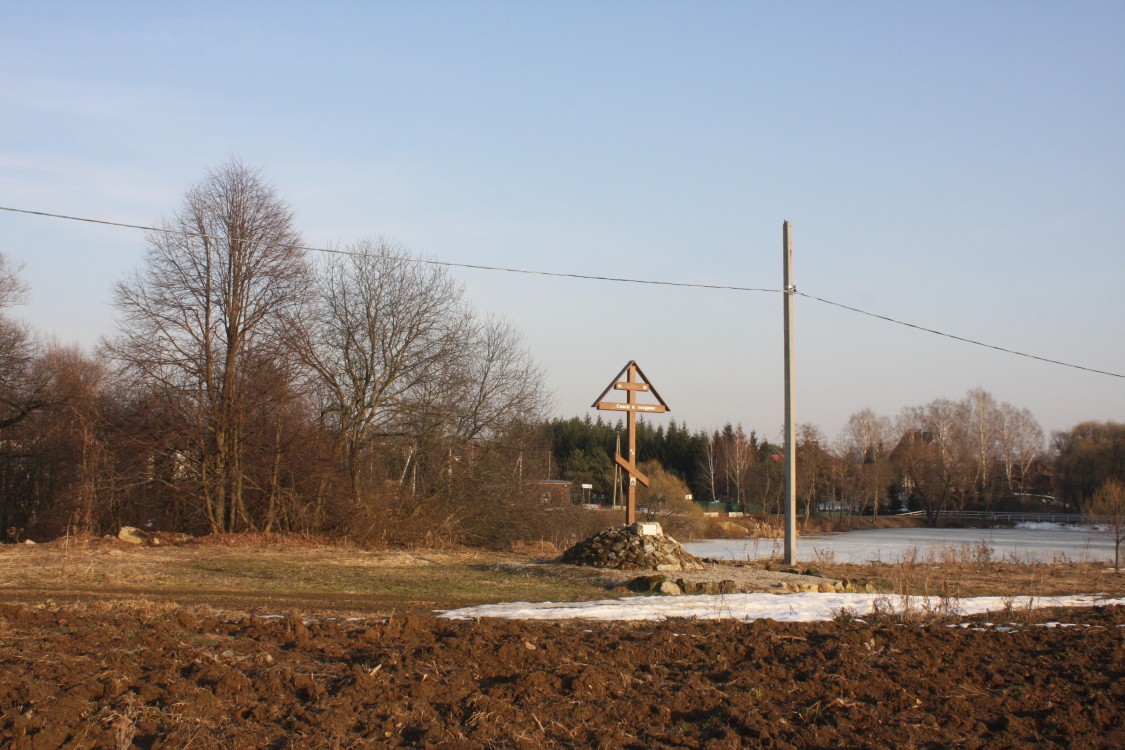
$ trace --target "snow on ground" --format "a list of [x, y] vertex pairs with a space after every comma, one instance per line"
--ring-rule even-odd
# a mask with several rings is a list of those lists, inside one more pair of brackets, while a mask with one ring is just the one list
[[1086, 524], [1082, 525], [1074, 524], [1065, 524], [1054, 522], [1019, 522], [1012, 527], [1016, 529], [1039, 530], [1050, 530], [1082, 532], [1086, 533], [1093, 532], [1101, 532], [1107, 530], [1104, 526], [1097, 524]]
[[575, 619], [608, 621], [613, 620], [662, 620], [672, 618], [731, 619], [746, 621], [766, 618], [781, 621], [811, 621], [832, 620], [842, 612], [859, 617], [878, 611], [901, 613], [916, 612], [967, 615], [989, 612], [1019, 611], [1031, 608], [1125, 605], [1125, 599], [1105, 599], [1094, 596], [1034, 597], [982, 597], [958, 599], [945, 599], [878, 594], [816, 593], [784, 594], [754, 593], [748, 594], [684, 596], [637, 596], [588, 602], [556, 603], [552, 602], [534, 603], [522, 602], [485, 605], [446, 611], [438, 615], [450, 619], [471, 619], [489, 617], [512, 619], [556, 620]]

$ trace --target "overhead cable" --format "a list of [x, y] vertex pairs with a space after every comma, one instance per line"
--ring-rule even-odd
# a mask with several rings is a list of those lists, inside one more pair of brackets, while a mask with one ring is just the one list
[[[792, 289], [752, 287], [616, 277], [525, 269], [437, 260], [420, 257], [380, 255], [429, 265], [580, 280], [743, 292], [781, 293], [787, 291], [797, 296], [915, 330], [977, 346], [1029, 359], [1096, 374], [1125, 379], [1125, 375], [1031, 354], [918, 325]], [[222, 240], [237, 238], [218, 237], [184, 230], [65, 215], [55, 213], [0, 206], [2, 211], [153, 232]], [[304, 251], [351, 256], [373, 255], [347, 250], [307, 246], [296, 246]]]
[[[349, 256], [369, 256], [395, 258], [430, 265], [539, 276], [622, 283], [745, 292], [764, 292], [781, 293], [780, 288], [757, 288], [729, 285], [710, 284], [618, 277], [524, 269], [430, 259], [424, 257], [402, 256], [356, 252], [343, 249], [297, 245], [293, 247], [306, 251]], [[30, 215], [161, 233], [220, 240], [237, 239], [184, 230], [65, 215], [61, 214], [0, 206], [0, 210]]]

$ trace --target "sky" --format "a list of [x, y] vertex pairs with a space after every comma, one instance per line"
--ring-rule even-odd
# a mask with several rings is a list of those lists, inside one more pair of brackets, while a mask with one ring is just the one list
[[[0, 206], [150, 226], [175, 214], [186, 190], [232, 157], [257, 168], [291, 206], [306, 245], [328, 248], [383, 234], [424, 257], [460, 264], [770, 290], [758, 292], [608, 282], [451, 268], [474, 307], [513, 320], [544, 370], [543, 387], [557, 416], [597, 415], [588, 407], [627, 361], [636, 360], [671, 408], [668, 418], [702, 430], [736, 422], [776, 440], [783, 423], [782, 223], [793, 222], [794, 282], [799, 292], [961, 337], [1118, 375], [1099, 374], [985, 349], [798, 296], [794, 314], [796, 419], [835, 437], [850, 414], [869, 407], [883, 416], [978, 387], [1033, 414], [1048, 433], [1089, 419], [1125, 421], [1125, 122], [1125, 3], [1117, 2], [474, 2], [238, 2], [174, 4], [0, 1]], [[115, 328], [111, 289], [142, 262], [146, 239], [140, 231], [0, 211], [0, 252], [22, 265], [31, 300], [15, 312], [46, 338], [91, 349]]]

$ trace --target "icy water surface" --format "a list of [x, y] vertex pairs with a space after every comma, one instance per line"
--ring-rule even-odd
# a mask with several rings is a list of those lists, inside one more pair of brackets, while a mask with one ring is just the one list
[[[1082, 526], [1028, 525], [1022, 528], [983, 529], [876, 529], [798, 538], [797, 558], [807, 562], [820, 558], [842, 562], [896, 562], [912, 558], [919, 562], [938, 561], [953, 555], [966, 559], [979, 559], [983, 551], [994, 560], [1092, 562], [1113, 560], [1113, 542], [1109, 533]], [[694, 555], [718, 559], [747, 560], [766, 558], [781, 552], [781, 540], [706, 540], [684, 543], [684, 547]]]

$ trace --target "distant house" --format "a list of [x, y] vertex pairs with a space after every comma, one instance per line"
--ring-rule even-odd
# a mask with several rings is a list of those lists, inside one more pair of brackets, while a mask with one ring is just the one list
[[890, 454], [890, 459], [901, 461], [910, 452], [922, 448], [926, 448], [933, 445], [935, 440], [934, 434], [928, 431], [920, 430], [907, 430], [902, 436]]
[[1053, 496], [1055, 487], [1055, 472], [1042, 461], [1034, 460], [1025, 466], [1013, 466], [1010, 477], [1013, 494], [1046, 497]]

